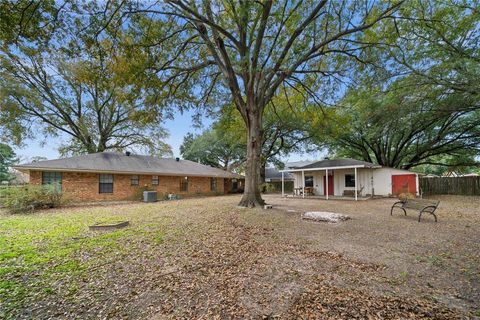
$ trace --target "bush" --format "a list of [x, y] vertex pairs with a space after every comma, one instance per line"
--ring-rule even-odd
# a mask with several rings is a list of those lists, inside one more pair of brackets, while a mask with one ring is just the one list
[[264, 183], [260, 186], [262, 194], [263, 193], [273, 193], [278, 192], [278, 191], [275, 185], [271, 183]]
[[15, 187], [4, 189], [0, 198], [2, 199], [2, 204], [12, 213], [19, 213], [32, 212], [35, 210], [46, 208], [51, 208], [60, 206], [64, 201], [61, 191], [59, 191], [53, 186], [37, 186], [30, 185], [22, 187]]
[[405, 193], [403, 193], [399, 194], [398, 198], [401, 200], [414, 199], [416, 198], [415, 194], [407, 192]]
[[137, 187], [132, 195], [131, 195], [124, 199], [126, 200], [133, 201], [143, 201], [143, 192], [145, 191], [149, 191], [149, 189], [145, 187]]

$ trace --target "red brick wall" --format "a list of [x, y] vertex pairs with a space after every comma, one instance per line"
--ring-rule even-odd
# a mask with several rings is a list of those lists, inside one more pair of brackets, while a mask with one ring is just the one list
[[[224, 178], [217, 178], [217, 191], [213, 193], [210, 189], [210, 177], [188, 177], [188, 192], [180, 192], [180, 182], [185, 177], [171, 176], [163, 176], [159, 175], [159, 185], [156, 186], [152, 185], [152, 175], [139, 175], [139, 186], [131, 186], [131, 175], [118, 174], [114, 174], [113, 181], [113, 193], [99, 193], [99, 174], [95, 173], [67, 172], [62, 172], [62, 191], [67, 197], [73, 201], [97, 201], [141, 199], [142, 193], [145, 189], [158, 191], [160, 200], [165, 194], [172, 193], [185, 197], [197, 195], [211, 195], [224, 193]], [[39, 171], [30, 171], [30, 183], [38, 185], [42, 183], [42, 173]]]

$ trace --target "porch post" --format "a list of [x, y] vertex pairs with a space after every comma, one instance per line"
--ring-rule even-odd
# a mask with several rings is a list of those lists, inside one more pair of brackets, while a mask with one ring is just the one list
[[357, 195], [358, 194], [357, 189], [357, 169], [356, 167], [354, 168], [355, 176], [354, 174], [355, 180], [355, 201], [359, 200], [356, 198], [358, 198]]
[[329, 192], [328, 185], [329, 187], [328, 178], [328, 169], [326, 169], [326, 180], [325, 178], [326, 184], [326, 200], [330, 199], [329, 198]]
[[282, 194], [282, 199], [284, 196], [284, 173], [282, 170], [282, 178], [281, 182]]
[[305, 198], [305, 179], [304, 172], [302, 169], [302, 181], [303, 179], [302, 187], [303, 191], [302, 189], [302, 197]]

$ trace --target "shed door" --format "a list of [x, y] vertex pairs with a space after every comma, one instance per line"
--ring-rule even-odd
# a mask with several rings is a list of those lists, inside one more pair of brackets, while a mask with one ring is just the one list
[[403, 175], [392, 175], [392, 194], [397, 195], [401, 194], [402, 193], [409, 193], [416, 194], [416, 175], [414, 174], [407, 174]]

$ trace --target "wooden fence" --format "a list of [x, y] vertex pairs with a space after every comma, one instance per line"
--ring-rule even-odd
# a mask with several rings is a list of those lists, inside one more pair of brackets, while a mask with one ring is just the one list
[[471, 177], [427, 177], [419, 178], [419, 182], [421, 193], [424, 195], [438, 195], [442, 194], [459, 195], [480, 195], [480, 176], [473, 176]]

